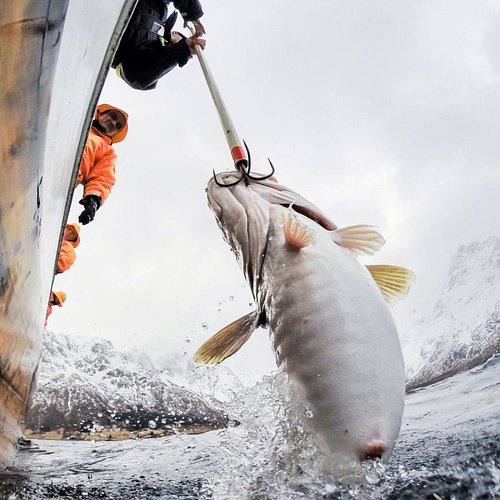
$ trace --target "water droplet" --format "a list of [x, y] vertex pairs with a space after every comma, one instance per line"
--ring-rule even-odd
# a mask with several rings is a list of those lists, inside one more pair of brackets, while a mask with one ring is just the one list
[[157, 423], [153, 420], [149, 420], [148, 425], [149, 428], [151, 429], [155, 429], [157, 427]]
[[201, 325], [203, 329], [208, 329], [208, 323], [205, 322], [204, 321]]
[[335, 485], [331, 484], [327, 484], [326, 483], [325, 488], [326, 493], [331, 494], [337, 491], [338, 488]]
[[381, 475], [385, 473], [386, 468], [384, 464], [381, 461], [377, 460], [374, 464], [374, 469]]
[[97, 415], [98, 417], [102, 417], [103, 415], [100, 411]]
[[233, 296], [229, 296], [229, 300], [232, 301], [234, 301], [234, 297]]
[[191, 342], [190, 338], [186, 337], [185, 339], [185, 343], [190, 343]]
[[365, 477], [368, 483], [374, 485], [379, 483], [380, 481], [380, 477], [377, 472], [376, 468], [371, 468], [373, 469], [369, 470], [365, 473]]
[[305, 417], [311, 419], [309, 418], [313, 418], [313, 412], [306, 407], [304, 409], [304, 415]]

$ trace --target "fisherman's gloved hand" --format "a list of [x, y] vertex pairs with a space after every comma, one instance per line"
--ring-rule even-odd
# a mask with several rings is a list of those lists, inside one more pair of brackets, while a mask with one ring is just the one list
[[84, 225], [88, 224], [90, 222], [94, 219], [96, 211], [100, 208], [100, 197], [93, 195], [88, 195], [78, 202], [85, 207], [85, 208], [79, 216], [78, 221]]

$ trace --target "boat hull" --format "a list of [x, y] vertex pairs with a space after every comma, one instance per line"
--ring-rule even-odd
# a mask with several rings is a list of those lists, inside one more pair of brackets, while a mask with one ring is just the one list
[[0, 72], [2, 80], [0, 87], [0, 469], [12, 464], [15, 457], [18, 437], [22, 434], [25, 415], [35, 386], [41, 350], [44, 323], [60, 241], [71, 203], [75, 178], [95, 105], [102, 88], [117, 43], [135, 4], [135, 0], [109, 0], [102, 2], [83, 0], [17, 0], [3, 3], [0, 12]]

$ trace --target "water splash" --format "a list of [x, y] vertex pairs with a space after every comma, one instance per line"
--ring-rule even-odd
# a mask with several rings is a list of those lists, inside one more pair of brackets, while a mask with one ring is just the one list
[[[398, 500], [402, 498], [498, 498], [500, 494], [500, 432], [498, 426], [500, 415], [500, 401], [488, 402], [487, 398], [500, 381], [500, 363], [481, 370], [472, 371], [408, 395], [402, 433], [390, 463], [366, 462], [358, 473], [364, 484], [344, 485], [322, 471], [322, 454], [303, 424], [305, 407], [295, 408], [286, 376], [281, 373], [266, 377], [254, 387], [244, 388], [234, 379], [226, 379], [228, 399], [224, 407], [235, 423], [229, 428], [196, 436], [177, 434], [169, 438], [142, 441], [98, 442], [38, 441], [48, 453], [21, 454], [16, 473], [28, 477], [16, 485], [19, 498], [85, 497], [100, 498], [198, 498], [203, 500], [232, 498], [299, 499], [353, 499]], [[187, 388], [203, 387], [211, 391], [226, 369], [221, 366], [185, 371]]]

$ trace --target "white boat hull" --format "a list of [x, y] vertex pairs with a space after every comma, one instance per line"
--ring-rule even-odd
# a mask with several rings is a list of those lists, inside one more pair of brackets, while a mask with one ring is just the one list
[[135, 4], [135, 0], [109, 0], [105, 2], [84, 0], [16, 0], [3, 2], [0, 11], [0, 72], [2, 80], [0, 87], [0, 469], [10, 465], [15, 458], [17, 438], [22, 434], [25, 415], [35, 386], [45, 318], [63, 226], [69, 212], [76, 175], [91, 118], [117, 43]]

